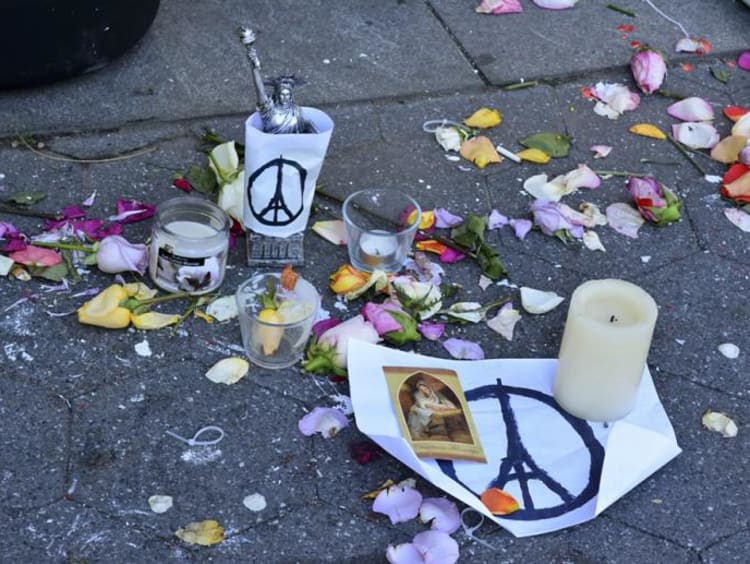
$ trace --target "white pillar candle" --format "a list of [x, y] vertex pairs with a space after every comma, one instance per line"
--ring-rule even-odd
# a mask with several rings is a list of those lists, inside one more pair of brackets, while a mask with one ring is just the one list
[[637, 285], [622, 280], [605, 279], [588, 281], [577, 288], [572, 296], [560, 349], [558, 366], [554, 386], [554, 397], [563, 409], [575, 416], [594, 421], [611, 421], [624, 417], [632, 410], [645, 366], [657, 316], [657, 306], [652, 297]]
[[385, 231], [374, 231], [361, 234], [359, 242], [360, 252], [360, 260], [364, 263], [373, 267], [377, 267], [383, 263], [391, 263], [398, 248], [398, 240], [395, 234]]

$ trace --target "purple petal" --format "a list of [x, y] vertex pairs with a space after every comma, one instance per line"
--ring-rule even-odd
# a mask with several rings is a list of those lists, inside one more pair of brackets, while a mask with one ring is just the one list
[[505, 215], [494, 209], [489, 213], [488, 225], [488, 229], [492, 230], [506, 225], [509, 223], [509, 219]]
[[742, 52], [738, 57], [737, 62], [738, 67], [746, 71], [750, 71], [750, 50]]
[[686, 122], [694, 122], [706, 121], [714, 119], [714, 111], [712, 106], [705, 100], [699, 97], [689, 97], [674, 103], [667, 107], [667, 113], [671, 116]]
[[561, 229], [568, 229], [572, 226], [562, 214], [557, 203], [543, 200], [537, 199], [530, 206], [534, 219], [534, 223], [541, 229], [544, 234], [552, 236], [557, 231]]
[[378, 513], [384, 514], [388, 516], [392, 524], [408, 521], [415, 518], [418, 514], [422, 501], [422, 495], [415, 489], [410, 487], [394, 485], [380, 492], [373, 502], [372, 510]]
[[457, 542], [445, 532], [434, 530], [430, 530], [419, 533], [415, 536], [412, 543], [419, 551], [423, 558], [425, 563], [438, 564], [454, 564], [459, 559], [459, 547]]
[[312, 333], [316, 339], [321, 338], [319, 337], [329, 329], [341, 323], [341, 321], [332, 317], [327, 319], [321, 320], [315, 323], [312, 328]]
[[422, 322], [418, 324], [418, 331], [427, 339], [433, 341], [437, 341], [443, 334], [445, 330], [445, 323], [438, 323]]
[[135, 211], [140, 211], [140, 212], [126, 217], [119, 222], [124, 223], [128, 223], [135, 222], [147, 219], [154, 215], [156, 207], [134, 199], [117, 199], [116, 205], [117, 211], [117, 216], [120, 216], [126, 212]]
[[464, 259], [466, 255], [457, 250], [449, 247], [439, 255], [439, 262], [444, 263], [451, 264], [459, 261]]
[[424, 560], [421, 553], [413, 543], [403, 543], [398, 545], [388, 545], [386, 552], [386, 557], [389, 563], [394, 564], [424, 564]]
[[12, 224], [8, 222], [0, 222], [0, 238], [10, 238], [19, 234], [18, 229]]
[[28, 245], [24, 239], [20, 238], [13, 238], [8, 240], [7, 240], [0, 250], [7, 253], [19, 251], [26, 249]]
[[434, 210], [435, 216], [435, 222], [434, 226], [437, 228], [451, 228], [459, 225], [463, 222], [463, 218], [454, 214], [443, 208], [437, 208]]
[[61, 213], [65, 219], [80, 219], [86, 217], [86, 211], [77, 205], [69, 205], [62, 209]]
[[431, 529], [441, 531], [445, 533], [450, 534], [459, 529], [461, 524], [461, 520], [459, 512], [455, 503], [444, 497], [438, 498], [428, 498], [424, 499], [419, 512], [420, 519], [423, 523], [427, 523], [431, 522]]
[[328, 438], [335, 436], [338, 432], [349, 424], [349, 420], [342, 412], [337, 409], [324, 407], [316, 407], [309, 413], [300, 419], [298, 423], [299, 430], [306, 436], [310, 436], [316, 433], [320, 433], [323, 437]]
[[453, 358], [464, 360], [480, 360], [484, 359], [484, 353], [480, 345], [474, 342], [456, 338], [450, 338], [443, 343], [444, 348], [450, 353]]
[[95, 189], [90, 196], [83, 201], [81, 205], [85, 207], [91, 207], [94, 203], [96, 198], [97, 192]]
[[531, 229], [533, 225], [532, 221], [527, 219], [511, 219], [510, 222], [511, 227], [514, 229], [515, 235], [519, 240], [524, 240], [525, 237]]

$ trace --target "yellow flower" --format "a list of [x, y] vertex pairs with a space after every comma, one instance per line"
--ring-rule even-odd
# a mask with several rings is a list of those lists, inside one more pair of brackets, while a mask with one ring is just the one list
[[330, 287], [333, 292], [337, 294], [345, 294], [357, 290], [366, 284], [369, 278], [367, 274], [360, 271], [354, 268], [351, 265], [347, 264], [339, 268], [335, 273], [330, 276]]
[[[435, 214], [434, 210], [422, 210], [420, 221], [417, 229], [423, 230], [431, 228], [435, 222]], [[417, 214], [417, 210], [413, 209], [409, 214], [406, 221], [407, 225], [412, 225], [416, 218]]]
[[137, 315], [131, 313], [131, 321], [136, 328], [145, 330], [158, 329], [177, 323], [182, 317], [178, 314], [167, 314], [150, 311], [148, 312]]
[[115, 284], [110, 286], [82, 305], [78, 310], [78, 319], [80, 323], [108, 328], [125, 328], [130, 324], [131, 318], [131, 311], [121, 304], [129, 297], [127, 291], [121, 285]]
[[478, 110], [471, 116], [463, 120], [464, 125], [474, 128], [483, 129], [494, 127], [500, 124], [502, 120], [502, 115], [498, 110], [484, 107]]

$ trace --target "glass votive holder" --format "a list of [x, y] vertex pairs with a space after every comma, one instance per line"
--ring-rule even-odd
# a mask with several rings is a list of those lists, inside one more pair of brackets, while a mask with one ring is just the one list
[[373, 188], [356, 192], [347, 197], [342, 206], [342, 213], [346, 229], [349, 260], [356, 269], [370, 272], [376, 269], [388, 272], [396, 272], [402, 267], [406, 259], [421, 219], [421, 208], [415, 200], [401, 191], [382, 188]]
[[196, 295], [208, 293], [219, 287], [224, 278], [228, 251], [230, 222], [228, 215], [218, 206], [207, 200], [189, 196], [171, 198], [161, 204], [157, 208], [152, 228], [149, 258], [149, 274], [154, 283], [164, 290], [171, 292], [186, 292]]
[[[251, 362], [264, 368], [277, 369], [289, 367], [299, 361], [303, 356], [320, 303], [320, 297], [315, 287], [303, 278], [298, 278], [293, 290], [287, 290], [282, 287], [279, 273], [263, 273], [254, 276], [239, 286], [236, 296], [238, 306], [240, 327], [243, 345]], [[266, 303], [271, 295], [275, 296], [273, 307]]]

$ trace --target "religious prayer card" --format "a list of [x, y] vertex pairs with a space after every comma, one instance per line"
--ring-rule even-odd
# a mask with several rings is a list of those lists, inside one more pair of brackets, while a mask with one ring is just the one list
[[456, 371], [432, 368], [383, 366], [393, 406], [403, 435], [418, 457], [425, 458], [486, 462], [486, 458], [479, 440], [479, 436], [457, 375]]

